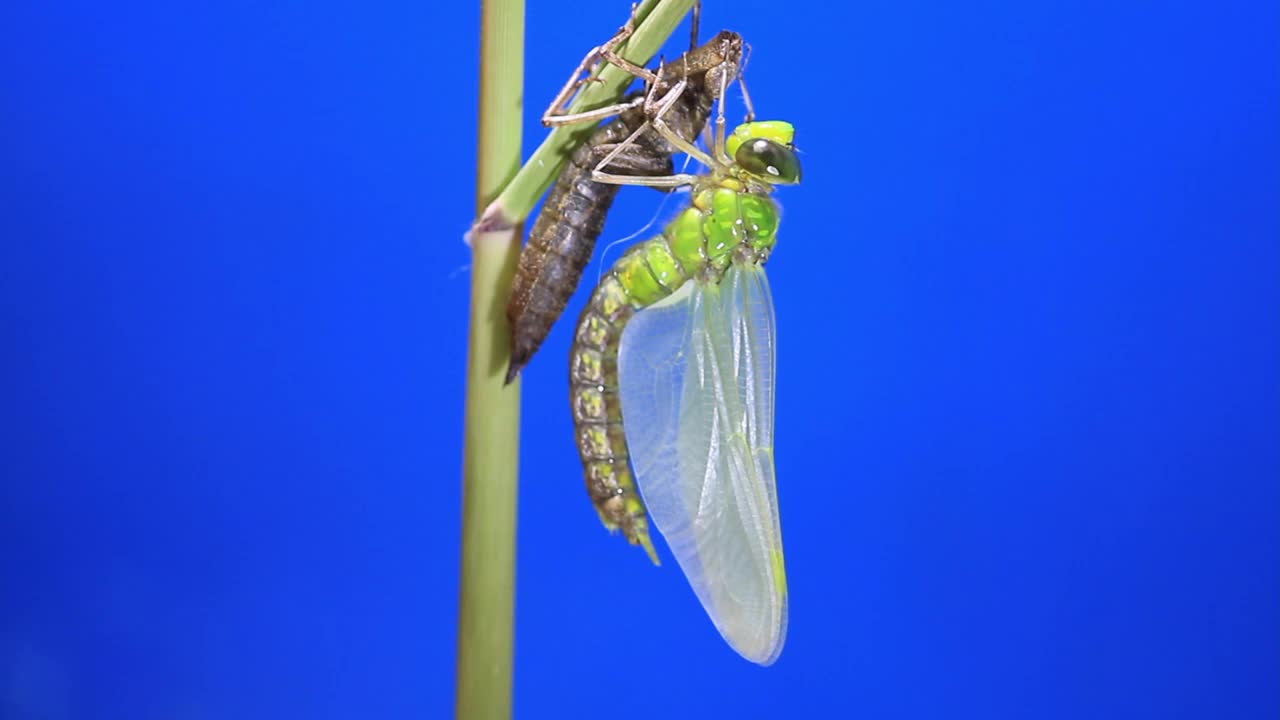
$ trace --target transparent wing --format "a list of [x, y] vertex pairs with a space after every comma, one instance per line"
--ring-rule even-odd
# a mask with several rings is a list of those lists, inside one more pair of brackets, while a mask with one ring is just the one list
[[787, 598], [773, 456], [775, 320], [767, 279], [762, 268], [733, 266], [718, 286], [689, 282], [669, 299], [642, 311], [630, 320], [620, 341], [619, 374], [624, 426], [640, 491], [651, 516], [718, 630], [735, 650], [751, 661], [767, 666], [776, 660], [786, 636]]

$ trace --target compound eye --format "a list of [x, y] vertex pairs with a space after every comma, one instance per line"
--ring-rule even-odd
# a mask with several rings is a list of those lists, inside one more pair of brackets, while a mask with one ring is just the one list
[[800, 182], [801, 172], [799, 160], [794, 150], [778, 143], [762, 138], [745, 141], [735, 152], [735, 160], [738, 165], [749, 172], [771, 183], [782, 184], [792, 184]]

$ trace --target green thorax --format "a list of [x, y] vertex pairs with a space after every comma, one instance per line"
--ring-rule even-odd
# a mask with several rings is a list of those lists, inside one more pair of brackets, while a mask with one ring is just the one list
[[627, 296], [628, 304], [637, 309], [646, 307], [668, 296], [691, 278], [703, 282], [718, 282], [731, 263], [757, 264], [766, 261], [775, 244], [780, 213], [776, 204], [767, 195], [746, 191], [737, 180], [720, 179], [716, 182], [694, 188], [691, 206], [682, 211], [666, 228], [663, 234], [633, 247], [613, 266], [612, 273]]

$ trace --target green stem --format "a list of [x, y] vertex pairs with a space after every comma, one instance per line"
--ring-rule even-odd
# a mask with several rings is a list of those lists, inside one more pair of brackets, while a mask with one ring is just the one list
[[[557, 127], [551, 131], [514, 178], [482, 214], [478, 228], [498, 228], [524, 221], [534, 205], [554, 180], [567, 157], [592, 131], [598, 123], [577, 123]], [[646, 0], [637, 10], [636, 30], [620, 49], [622, 57], [639, 65], [647, 65], [657, 51], [692, 8], [695, 0]], [[587, 84], [569, 107], [570, 113], [616, 103], [635, 78], [621, 69], [606, 63], [597, 76], [600, 81]]]
[[[456, 717], [464, 720], [510, 718], [511, 705], [520, 383], [504, 386], [505, 369], [509, 356], [509, 331], [504, 312], [505, 301], [519, 255], [522, 232], [518, 225], [491, 232], [472, 233], [471, 242], [473, 254], [463, 472], [463, 522], [457, 664]], [[484, 207], [512, 178], [520, 166], [524, 48], [524, 0], [485, 0], [482, 5], [481, 72], [477, 182], [477, 209]]]
[[[463, 472], [463, 520], [455, 717], [482, 720], [510, 718], [511, 705], [520, 380], [504, 386], [510, 332], [505, 315], [505, 303], [520, 252], [523, 220], [555, 177], [565, 159], [595, 126], [585, 123], [554, 129], [521, 169], [520, 165], [524, 48], [524, 0], [483, 0], [482, 9], [481, 75], [477, 202], [482, 218], [469, 235], [473, 253]], [[645, 65], [692, 7], [694, 0], [646, 0], [637, 13], [638, 27], [620, 53], [630, 61]], [[632, 76], [610, 65], [600, 73], [601, 82], [589, 84], [570, 107], [573, 112], [617, 102]]]

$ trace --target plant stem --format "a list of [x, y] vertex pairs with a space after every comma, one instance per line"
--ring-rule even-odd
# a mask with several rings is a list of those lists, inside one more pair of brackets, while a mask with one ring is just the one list
[[[456, 715], [460, 720], [509, 718], [511, 713], [517, 486], [520, 382], [504, 385], [505, 367], [509, 358], [509, 331], [503, 308], [520, 252], [521, 227], [516, 224], [503, 229], [472, 234], [472, 274], [465, 424], [462, 549], [457, 662]], [[481, 70], [477, 183], [477, 211], [489, 203], [517, 172], [521, 159], [525, 0], [485, 0], [482, 4]]]
[[[509, 330], [504, 307], [520, 252], [523, 220], [558, 172], [564, 160], [595, 126], [585, 123], [555, 129], [520, 169], [525, 0], [483, 0], [477, 191], [477, 209], [482, 218], [469, 235], [473, 253], [465, 426], [462, 548], [455, 714], [461, 720], [510, 718], [511, 707], [520, 380], [503, 385], [509, 356]], [[646, 0], [637, 13], [637, 30], [620, 52], [630, 61], [645, 65], [691, 8], [694, 0]], [[616, 102], [632, 77], [616, 67], [606, 66], [599, 75], [601, 82], [588, 85], [570, 107], [571, 112]]]

